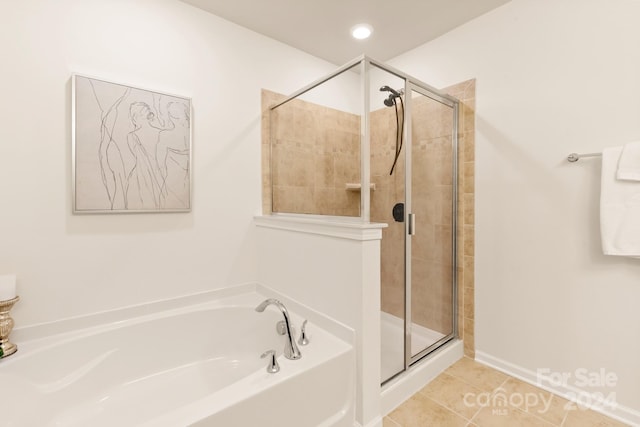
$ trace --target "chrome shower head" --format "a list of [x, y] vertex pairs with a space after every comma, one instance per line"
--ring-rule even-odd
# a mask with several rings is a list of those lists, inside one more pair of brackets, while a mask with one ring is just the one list
[[396, 95], [395, 97], [393, 94], [390, 94], [388, 98], [387, 98], [383, 101], [384, 105], [388, 106], [389, 107], [394, 106], [396, 102], [395, 99]]
[[395, 105], [396, 103], [395, 98], [399, 98], [402, 94], [402, 90], [398, 91], [397, 91], [390, 87], [386, 85], [382, 86], [379, 90], [382, 92], [390, 92], [390, 94], [387, 99], [383, 101], [386, 106], [390, 107]]
[[397, 97], [401, 95], [400, 92], [397, 91], [386, 85], [380, 88], [380, 91], [385, 92], [383, 91], [387, 91], [389, 92], [395, 97]]

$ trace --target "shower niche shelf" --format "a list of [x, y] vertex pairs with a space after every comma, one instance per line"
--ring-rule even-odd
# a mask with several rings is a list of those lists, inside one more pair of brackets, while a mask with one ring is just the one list
[[[361, 184], [359, 183], [346, 183], [344, 188], [348, 191], [361, 191]], [[376, 184], [374, 183], [370, 183], [370, 190], [375, 192], [376, 188]]]

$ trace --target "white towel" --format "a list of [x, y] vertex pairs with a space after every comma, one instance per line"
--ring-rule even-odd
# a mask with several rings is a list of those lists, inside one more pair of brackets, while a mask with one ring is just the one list
[[622, 152], [622, 147], [603, 149], [602, 165], [600, 211], [601, 232], [603, 251], [605, 255], [612, 255], [640, 257], [640, 182], [632, 181], [625, 181], [616, 179], [616, 173], [620, 156]]
[[625, 144], [623, 148], [622, 153], [619, 160], [617, 172], [617, 179], [622, 180], [640, 181], [640, 141]]

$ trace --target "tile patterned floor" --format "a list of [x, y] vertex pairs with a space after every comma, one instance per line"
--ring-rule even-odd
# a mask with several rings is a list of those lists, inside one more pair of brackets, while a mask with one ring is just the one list
[[430, 383], [384, 418], [383, 427], [519, 427], [620, 427], [626, 425], [593, 411], [579, 408], [571, 402], [465, 357], [446, 370]]

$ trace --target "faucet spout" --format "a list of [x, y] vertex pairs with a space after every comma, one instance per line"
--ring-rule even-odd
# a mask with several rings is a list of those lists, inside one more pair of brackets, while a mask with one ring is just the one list
[[281, 312], [284, 318], [284, 322], [286, 331], [286, 340], [284, 352], [284, 356], [289, 359], [294, 360], [301, 358], [301, 353], [296, 344], [291, 328], [289, 314], [285, 306], [277, 299], [267, 299], [260, 304], [254, 309], [258, 312], [262, 312], [270, 305], [276, 306]]

